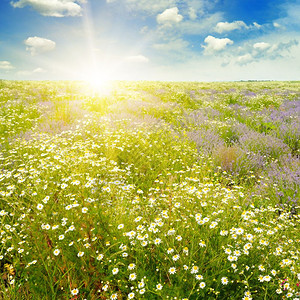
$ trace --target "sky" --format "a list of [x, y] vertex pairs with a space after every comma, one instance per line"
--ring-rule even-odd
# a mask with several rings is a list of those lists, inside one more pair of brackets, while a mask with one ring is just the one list
[[63, 79], [99, 81], [114, 80], [212, 81], [259, 80], [300, 80], [300, 0], [178, 0], [0, 0], [0, 79], [27, 80], [59, 80]]

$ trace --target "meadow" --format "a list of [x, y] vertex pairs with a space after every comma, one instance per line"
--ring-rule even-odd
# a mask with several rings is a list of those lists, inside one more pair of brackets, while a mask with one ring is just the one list
[[230, 82], [208, 83], [186, 82], [113, 82], [108, 90], [99, 92], [84, 82], [59, 81], [55, 82], [13, 81], [1, 80], [0, 85], [0, 280], [0, 299], [178, 299], [300, 299], [300, 228], [299, 223], [300, 137], [300, 82]]

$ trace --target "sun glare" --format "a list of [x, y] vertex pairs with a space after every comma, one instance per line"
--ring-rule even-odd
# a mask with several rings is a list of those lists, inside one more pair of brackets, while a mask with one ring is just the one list
[[93, 72], [86, 77], [85, 80], [90, 86], [94, 93], [100, 94], [102, 95], [106, 95], [110, 94], [111, 88], [112, 82], [111, 84], [111, 79], [110, 79], [102, 74], [101, 74], [97, 72]]

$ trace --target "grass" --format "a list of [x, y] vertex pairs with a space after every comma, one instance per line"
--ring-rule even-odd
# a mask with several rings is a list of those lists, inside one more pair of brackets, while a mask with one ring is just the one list
[[154, 82], [115, 82], [110, 92], [102, 96], [81, 82], [35, 82], [1, 81], [0, 98], [1, 111], [0, 186], [0, 299], [245, 299], [298, 299], [300, 281], [299, 254], [299, 130], [299, 82], [174, 83]]

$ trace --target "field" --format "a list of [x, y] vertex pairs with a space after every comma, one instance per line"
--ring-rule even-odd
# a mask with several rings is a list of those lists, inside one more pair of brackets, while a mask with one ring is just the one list
[[0, 299], [244, 299], [300, 299], [300, 228], [299, 224], [300, 138], [300, 82], [233, 82], [229, 83], [163, 82], [115, 82], [99, 91], [84, 83], [61, 81], [54, 82], [0, 81], [0, 139]]

